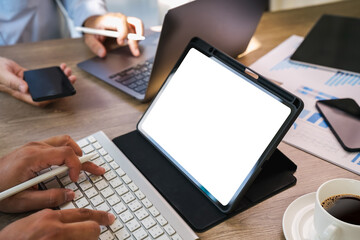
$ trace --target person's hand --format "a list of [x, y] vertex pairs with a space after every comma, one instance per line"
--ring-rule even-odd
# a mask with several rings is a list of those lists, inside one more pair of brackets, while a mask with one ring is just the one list
[[[105, 173], [105, 169], [96, 165], [91, 162], [87, 162], [82, 165], [77, 157], [82, 155], [82, 151], [73, 139], [68, 136], [64, 135], [50, 138], [43, 141], [29, 143], [17, 149], [0, 159], [0, 192], [26, 181], [36, 176], [36, 173], [53, 165], [59, 165], [66, 164], [69, 168], [69, 176], [72, 181], [77, 182], [81, 169], [96, 175], [101, 175]], [[46, 190], [38, 190], [35, 186], [31, 188], [18, 193], [10, 197], [0, 201], [0, 211], [5, 212], [21, 212], [46, 208], [56, 207], [73, 199], [75, 194], [71, 189], [57, 188]]]
[[[20, 100], [28, 103], [35, 106], [43, 107], [54, 101], [54, 100], [38, 102], [33, 101], [29, 92], [27, 83], [23, 79], [24, 72], [26, 69], [22, 67], [15, 62], [11, 60], [6, 58], [0, 57], [0, 91], [7, 93], [12, 96]], [[71, 68], [67, 67], [65, 63], [61, 63], [60, 67], [64, 72], [67, 76], [72, 84], [74, 84], [76, 80], [76, 76], [72, 75]]]
[[98, 239], [100, 232], [100, 225], [109, 225], [113, 223], [115, 218], [113, 214], [102, 211], [97, 211], [86, 209], [78, 209], [56, 210], [45, 209], [15, 222], [9, 225], [0, 231], [0, 239], [14, 239], [12, 240], [20, 239], [25, 240], [52, 239], [50, 240], [64, 239], [69, 240], [74, 239], [79, 240], [83, 239], [85, 240]]
[[[127, 38], [127, 33], [135, 33], [142, 36], [144, 31], [142, 22], [140, 19], [133, 17], [128, 17], [120, 13], [109, 13], [104, 15], [98, 16], [93, 16], [88, 18], [84, 23], [85, 27], [101, 29], [117, 31], [120, 33], [120, 37], [116, 40], [119, 45], [123, 45]], [[89, 34], [84, 34], [85, 42], [89, 47], [97, 56], [102, 57], [106, 57], [106, 49], [103, 44], [106, 37], [97, 35]], [[139, 56], [140, 54], [138, 45], [138, 41], [132, 40], [128, 40], [128, 44], [131, 51], [134, 56]]]

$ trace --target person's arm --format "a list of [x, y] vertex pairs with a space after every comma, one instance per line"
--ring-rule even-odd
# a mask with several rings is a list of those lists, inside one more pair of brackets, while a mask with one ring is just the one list
[[49, 239], [54, 240], [60, 239], [93, 240], [91, 239], [97, 240], [100, 234], [100, 225], [109, 225], [113, 223], [115, 219], [113, 214], [102, 211], [97, 211], [86, 209], [78, 209], [56, 210], [45, 209], [15, 222], [10, 224], [0, 231], [0, 240], [10, 239], [14, 240], [18, 239], [25, 240]]
[[[143, 24], [140, 19], [133, 17], [128, 17], [120, 13], [107, 13], [105, 1], [101, 0], [63, 0], [63, 4], [69, 15], [74, 21], [75, 26], [83, 26], [91, 28], [104, 29], [116, 31], [120, 32], [120, 36], [117, 40], [118, 45], [123, 45], [124, 41], [127, 41], [127, 33], [135, 33], [140, 35], [144, 34]], [[103, 43], [106, 37], [89, 34], [84, 34], [85, 42], [94, 53], [100, 57], [106, 57], [106, 49]], [[128, 40], [129, 48], [134, 56], [139, 56], [140, 53], [138, 45], [138, 41], [132, 40]]]
[[[36, 106], [42, 107], [47, 105], [53, 101], [34, 102], [31, 97], [29, 92], [27, 83], [23, 79], [24, 71], [27, 70], [12, 60], [0, 56], [0, 91], [7, 93], [12, 96], [20, 100], [30, 104]], [[77, 78], [72, 74], [71, 68], [67, 67], [65, 63], [61, 63], [60, 67], [68, 77], [71, 83], [74, 84]]]
[[[0, 158], [0, 192], [26, 181], [36, 176], [36, 173], [53, 165], [59, 165], [66, 164], [69, 168], [69, 175], [71, 180], [75, 182], [78, 178], [81, 169], [96, 175], [100, 175], [104, 173], [105, 169], [96, 165], [92, 162], [88, 162], [81, 164], [78, 157], [82, 155], [82, 151], [75, 141], [68, 136], [64, 135], [50, 138], [43, 141], [29, 143]], [[1, 201], [0, 202], [0, 211], [5, 212], [22, 212], [60, 206], [64, 203], [73, 200], [75, 195], [73, 191], [69, 189], [59, 188], [44, 190], [38, 190], [37, 186], [30, 188]]]

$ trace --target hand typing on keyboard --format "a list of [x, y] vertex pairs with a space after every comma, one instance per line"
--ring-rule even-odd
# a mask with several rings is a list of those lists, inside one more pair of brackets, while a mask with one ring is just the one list
[[[105, 173], [105, 169], [91, 162], [80, 164], [78, 157], [82, 155], [82, 151], [75, 141], [68, 136], [64, 135], [50, 138], [43, 141], [29, 143], [13, 151], [0, 159], [0, 192], [26, 181], [36, 176], [37, 173], [54, 165], [59, 165], [66, 164], [69, 168], [69, 175], [70, 181], [76, 182], [79, 178], [79, 174], [81, 170], [97, 175], [101, 175]], [[58, 210], [58, 211], [46, 209], [9, 225], [0, 232], [0, 239], [18, 239], [20, 234], [24, 234], [24, 239], [35, 239], [46, 238], [56, 239], [61, 237], [63, 239], [71, 239], [60, 235], [71, 234], [72, 239], [74, 231], [79, 233], [78, 239], [97, 239], [100, 233], [99, 225], [110, 225], [114, 220], [114, 216], [110, 213], [85, 209]], [[31, 188], [23, 191], [0, 202], [0, 211], [5, 212], [23, 212], [40, 209], [56, 207], [74, 199], [75, 194], [71, 189], [59, 188], [40, 191], [36, 185]]]

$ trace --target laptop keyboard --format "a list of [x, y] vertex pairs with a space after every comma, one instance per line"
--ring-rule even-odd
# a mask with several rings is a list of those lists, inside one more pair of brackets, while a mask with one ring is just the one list
[[133, 67], [127, 69], [121, 72], [109, 76], [109, 78], [114, 80], [131, 89], [136, 92], [140, 93], [141, 94], [145, 94], [148, 84], [150, 78], [151, 70], [153, 66], [153, 64], [154, 58], [153, 58], [146, 61], [142, 64], [139, 64]]
[[[109, 226], [101, 226], [101, 233], [99, 239], [104, 240], [118, 239], [139, 240], [148, 240], [152, 239], [161, 240], [180, 240], [182, 239], [171, 225], [139, 188], [116, 162], [97, 140], [94, 136], [90, 136], [77, 142], [85, 154], [96, 152], [98, 154], [90, 160], [95, 164], [105, 168], [106, 172], [103, 176], [96, 176], [86, 172], [82, 171], [77, 182], [75, 183], [71, 181], [67, 173], [58, 176], [43, 183], [47, 189], [63, 187], [75, 191], [75, 196], [74, 200], [61, 206], [59, 209], [85, 208], [112, 212], [116, 218], [115, 222]], [[41, 174], [57, 167], [57, 165], [39, 172]]]

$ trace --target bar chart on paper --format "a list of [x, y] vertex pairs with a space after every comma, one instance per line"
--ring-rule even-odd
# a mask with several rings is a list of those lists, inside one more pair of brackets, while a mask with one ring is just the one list
[[339, 71], [335, 74], [330, 79], [325, 82], [325, 85], [332, 87], [342, 86], [346, 85], [354, 87], [360, 87], [360, 75], [351, 74], [345, 73]]
[[296, 36], [292, 36], [252, 65], [250, 67], [266, 77], [281, 83], [283, 87], [300, 97], [304, 102], [304, 108], [295, 122], [293, 126], [285, 136], [284, 141], [292, 145], [348, 170], [356, 173], [360, 175], [360, 153], [350, 153], [343, 150], [341, 146], [318, 111], [315, 106], [316, 101], [321, 100], [349, 97], [360, 103], [360, 73], [359, 75], [333, 71], [328, 71], [311, 66], [290, 61], [290, 56], [301, 42], [303, 38]]

